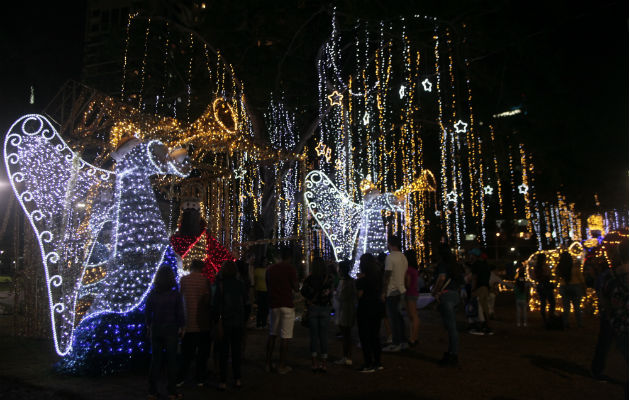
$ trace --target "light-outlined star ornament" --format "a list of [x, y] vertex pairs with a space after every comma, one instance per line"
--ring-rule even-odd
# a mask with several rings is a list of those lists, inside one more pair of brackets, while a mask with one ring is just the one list
[[454, 191], [450, 191], [446, 196], [448, 201], [450, 202], [457, 203], [457, 200], [458, 196]]
[[331, 149], [322, 142], [321, 142], [316, 146], [315, 150], [318, 156], [323, 157], [325, 158], [327, 162], [330, 162], [331, 154]]
[[363, 117], [363, 123], [366, 127], [368, 125], [370, 120], [369, 116], [370, 115], [366, 112]]
[[234, 178], [237, 179], [243, 179], [245, 176], [246, 171], [241, 164], [237, 169], [234, 170]]
[[331, 106], [336, 105], [342, 106], [341, 105], [343, 104], [341, 102], [343, 98], [343, 95], [337, 91], [335, 90], [333, 93], [327, 96]]
[[427, 78], [424, 79], [426, 80], [423, 80], [421, 84], [422, 84], [424, 91], [429, 92], [433, 91], [432, 90], [432, 82]]
[[464, 122], [461, 120], [458, 121], [458, 122], [454, 124], [455, 132], [458, 133], [465, 133], [467, 128], [468, 124]]
[[399, 95], [401, 99], [405, 96], [406, 87], [403, 85], [401, 85], [399, 91]]
[[439, 217], [441, 216], [441, 212], [440, 210], [436, 210], [434, 214], [435, 214], [435, 216]]
[[528, 187], [524, 182], [523, 184], [522, 184], [518, 186], [518, 190], [520, 194], [525, 194], [527, 193], [529, 188]]
[[484, 193], [490, 195], [494, 194], [493, 193], [493, 187], [489, 185], [488, 185], [484, 187]]
[[343, 168], [343, 164], [340, 159], [337, 159], [336, 164], [335, 162], [335, 167], [337, 170], [341, 170]]

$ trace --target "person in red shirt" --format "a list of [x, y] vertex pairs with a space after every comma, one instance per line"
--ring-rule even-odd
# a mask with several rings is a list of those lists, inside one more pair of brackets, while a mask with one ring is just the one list
[[277, 371], [281, 374], [285, 374], [291, 371], [291, 367], [286, 365], [286, 354], [289, 340], [292, 339], [295, 314], [293, 299], [294, 293], [298, 291], [297, 274], [295, 267], [291, 264], [292, 254], [292, 249], [287, 247], [280, 248], [279, 261], [267, 268], [266, 279], [270, 311], [270, 327], [267, 345], [266, 370], [270, 372], [273, 368], [272, 363], [272, 357], [275, 345], [276, 337], [280, 336], [281, 340], [280, 345], [280, 357]]

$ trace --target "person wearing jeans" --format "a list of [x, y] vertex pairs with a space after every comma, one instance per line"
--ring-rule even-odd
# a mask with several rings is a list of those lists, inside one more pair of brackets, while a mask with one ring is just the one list
[[459, 338], [456, 323], [456, 318], [455, 309], [460, 302], [459, 292], [460, 288], [463, 283], [463, 276], [462, 272], [456, 263], [447, 244], [443, 242], [439, 249], [439, 254], [440, 260], [437, 267], [437, 273], [438, 277], [433, 289], [432, 293], [438, 303], [438, 308], [448, 335], [448, 348], [439, 364], [445, 366], [454, 366], [458, 364]]
[[327, 306], [311, 305], [309, 309], [309, 324], [310, 344], [311, 356], [315, 359], [319, 353], [322, 360], [322, 365], [319, 369], [326, 370], [325, 361], [328, 355], [327, 349], [328, 345], [328, 327], [330, 319], [330, 307]]
[[439, 303], [438, 308], [443, 320], [444, 327], [446, 328], [448, 337], [448, 354], [457, 357], [459, 346], [459, 341], [456, 320], [455, 308], [459, 304], [460, 300], [458, 292], [451, 290], [445, 290], [439, 297]]
[[[313, 372], [326, 372], [327, 368], [327, 341], [328, 325], [330, 320], [330, 316], [332, 293], [332, 278], [328, 273], [328, 269], [324, 261], [320, 256], [313, 260], [312, 267], [312, 272], [304, 281], [301, 291], [302, 296], [305, 298], [309, 314], [308, 318], [309, 322], [310, 345], [312, 360], [312, 368]], [[318, 353], [320, 358], [318, 364]]]
[[383, 351], [392, 352], [398, 352], [407, 344], [404, 340], [404, 320], [401, 311], [401, 300], [406, 291], [405, 284], [405, 277], [408, 267], [408, 262], [404, 254], [400, 251], [401, 245], [401, 239], [397, 236], [392, 235], [388, 237], [388, 247], [390, 251], [385, 260], [385, 270], [383, 282], [383, 300], [385, 300], [387, 312], [392, 332], [392, 344], [384, 348]]
[[386, 304], [387, 314], [389, 319], [392, 332], [392, 347], [388, 346], [384, 351], [399, 351], [404, 340], [404, 320], [401, 311], [401, 303], [402, 295], [395, 293], [386, 297]]

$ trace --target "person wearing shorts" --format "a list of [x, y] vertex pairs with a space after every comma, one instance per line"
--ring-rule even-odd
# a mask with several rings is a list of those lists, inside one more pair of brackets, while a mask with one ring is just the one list
[[266, 277], [269, 305], [271, 310], [270, 315], [270, 327], [267, 345], [266, 364], [266, 371], [273, 371], [272, 357], [277, 336], [280, 336], [280, 353], [277, 371], [281, 374], [287, 374], [292, 368], [286, 365], [286, 354], [289, 340], [293, 338], [293, 329], [295, 318], [295, 313], [293, 301], [294, 292], [298, 290], [297, 273], [295, 268], [291, 263], [292, 253], [292, 249], [285, 247], [280, 249], [280, 256], [278, 261], [267, 269]]

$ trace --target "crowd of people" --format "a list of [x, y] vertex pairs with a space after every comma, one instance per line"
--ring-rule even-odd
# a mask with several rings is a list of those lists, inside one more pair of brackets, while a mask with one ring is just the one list
[[[357, 277], [352, 276], [353, 263], [349, 261], [332, 264], [319, 257], [313, 258], [308, 276], [300, 283], [291, 248], [282, 247], [269, 267], [251, 257], [248, 261], [226, 261], [213, 285], [202, 273], [204, 262], [193, 260], [189, 274], [182, 277], [178, 286], [173, 268], [165, 266], [159, 269], [146, 306], [146, 320], [152, 352], [149, 380], [150, 398], [156, 398], [161, 365], [165, 362], [167, 371], [167, 388], [170, 398], [179, 398], [178, 389], [188, 379], [191, 362], [195, 361], [194, 380], [198, 386], [204, 386], [211, 349], [219, 374], [218, 390], [226, 391], [229, 357], [235, 389], [241, 387], [241, 361], [246, 342], [247, 322], [256, 304], [255, 328], [268, 330], [265, 370], [270, 373], [286, 374], [292, 372], [287, 357], [296, 319], [308, 329], [312, 372], [325, 374], [329, 366], [329, 330], [334, 324], [339, 330], [337, 335], [341, 340], [341, 356], [333, 364], [352, 367], [353, 327], [357, 328], [363, 363], [358, 370], [362, 373], [373, 373], [384, 369], [381, 352], [399, 352], [418, 344], [420, 328], [418, 308], [434, 301], [441, 316], [448, 339], [448, 345], [440, 362], [443, 366], [457, 366], [459, 353], [459, 333], [456, 316], [458, 307], [463, 306], [468, 325], [467, 332], [476, 335], [493, 335], [489, 320], [494, 319], [494, 302], [499, 284], [513, 287], [516, 306], [516, 326], [526, 327], [531, 279], [527, 279], [527, 267], [524, 263], [517, 268], [514, 281], [504, 282], [488, 263], [485, 254], [478, 248], [470, 249], [465, 263], [458, 262], [446, 242], [440, 245], [431, 268], [419, 265], [414, 251], [401, 252], [401, 239], [390, 235], [387, 255], [363, 254], [359, 260]], [[628, 252], [626, 239], [618, 268], [595, 271], [595, 286], [600, 296], [600, 334], [592, 367], [593, 377], [601, 377], [610, 346], [616, 342], [627, 359], [627, 282]], [[548, 328], [553, 319], [561, 319], [565, 328], [569, 326], [569, 309], [573, 305], [577, 326], [582, 324], [580, 308], [585, 284], [581, 270], [568, 253], [562, 253], [556, 269], [564, 308], [562, 319], [555, 314], [554, 286], [544, 253], [537, 258], [533, 270], [543, 321]], [[304, 312], [296, 317], [295, 297], [299, 293], [304, 301]], [[181, 358], [177, 359], [178, 342], [181, 338]], [[625, 300], [625, 314], [620, 310]], [[276, 346], [279, 354], [275, 359]]]

